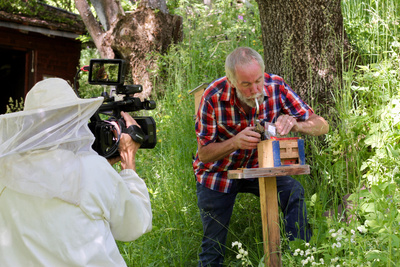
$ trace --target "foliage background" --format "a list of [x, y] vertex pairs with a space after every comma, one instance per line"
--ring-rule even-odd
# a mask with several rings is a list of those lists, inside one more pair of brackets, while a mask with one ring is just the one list
[[[397, 0], [342, 0], [342, 6], [345, 28], [353, 48], [350, 54], [343, 54], [344, 80], [341, 88], [332, 88], [331, 94], [336, 106], [336, 112], [326, 117], [333, 127], [324, 138], [306, 138], [307, 150], [307, 162], [312, 168], [312, 175], [295, 177], [305, 186], [309, 220], [313, 230], [313, 237], [310, 243], [300, 241], [292, 242], [289, 249], [283, 237], [282, 266], [395, 266], [400, 259], [400, 232], [399, 193], [400, 176], [398, 160], [400, 153], [400, 84], [399, 80], [400, 72], [400, 6]], [[212, 10], [201, 3], [191, 0], [167, 1], [170, 10], [184, 17], [184, 40], [181, 44], [171, 47], [168, 54], [160, 57], [158, 71], [154, 73], [156, 85], [153, 97], [157, 102], [156, 110], [134, 114], [153, 116], [157, 123], [158, 144], [153, 150], [141, 150], [138, 154], [138, 173], [147, 183], [151, 197], [154, 217], [153, 231], [132, 242], [118, 244], [128, 266], [195, 266], [201, 243], [202, 227], [196, 201], [195, 180], [192, 168], [192, 158], [196, 151], [196, 137], [194, 131], [194, 97], [188, 93], [200, 84], [211, 81], [224, 75], [224, 61], [227, 54], [238, 46], [250, 46], [263, 53], [257, 5], [255, 1], [240, 3], [223, 0], [214, 1]], [[263, 253], [259, 202], [258, 198], [248, 194], [241, 194], [237, 199], [229, 232], [225, 264], [229, 266], [262, 264]], [[82, 97], [98, 96], [103, 88], [86, 85], [86, 78], [83, 74], [80, 81]], [[81, 65], [87, 65], [90, 58], [98, 57], [94, 49], [88, 48], [82, 51]], [[240, 242], [249, 255], [239, 253], [237, 247], [232, 247], [231, 242]], [[352, 194], [350, 203], [342, 200], [346, 194]], [[330, 209], [332, 216], [328, 218], [323, 214]], [[340, 207], [346, 207], [352, 209], [345, 212]], [[322, 103], [309, 103], [312, 107]]]

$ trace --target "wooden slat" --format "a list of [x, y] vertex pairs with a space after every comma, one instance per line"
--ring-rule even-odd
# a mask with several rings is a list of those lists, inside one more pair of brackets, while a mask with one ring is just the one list
[[[258, 167], [257, 172], [258, 170], [259, 184], [260, 200], [261, 210], [261, 214], [263, 230], [263, 242], [265, 257], [264, 262], [266, 267], [281, 267], [280, 239], [279, 218], [279, 212], [277, 194], [276, 177], [267, 177], [264, 173], [261, 175]], [[258, 154], [259, 167], [263, 169], [276, 169], [274, 164], [271, 146], [272, 142], [264, 141], [259, 143], [257, 148], [259, 153]], [[250, 169], [243, 169], [244, 172]]]
[[254, 178], [267, 177], [286, 176], [308, 174], [310, 173], [310, 169], [309, 165], [291, 165], [287, 166], [272, 167], [264, 168], [253, 168], [237, 170], [232, 170], [228, 171], [228, 179], [235, 179]]

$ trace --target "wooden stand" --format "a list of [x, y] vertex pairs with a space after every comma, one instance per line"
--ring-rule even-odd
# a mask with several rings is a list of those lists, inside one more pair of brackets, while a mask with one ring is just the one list
[[[259, 183], [260, 199], [263, 234], [265, 261], [265, 266], [281, 267], [280, 237], [279, 222], [279, 214], [277, 193], [276, 176], [306, 174], [310, 174], [309, 166], [304, 164], [304, 140], [300, 139], [285, 138], [280, 140], [267, 140], [263, 141], [258, 144], [258, 154], [259, 168], [228, 171], [228, 179], [259, 178]], [[293, 164], [289, 166], [282, 166], [288, 164]]]

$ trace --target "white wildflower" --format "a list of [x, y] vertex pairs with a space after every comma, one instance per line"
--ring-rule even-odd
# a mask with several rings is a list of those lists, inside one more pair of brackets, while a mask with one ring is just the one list
[[308, 259], [304, 259], [306, 260], [302, 260], [301, 262], [304, 267], [307, 263], [308, 265]]
[[367, 231], [367, 227], [366, 229], [365, 225], [362, 225], [358, 227], [357, 228], [360, 233], [366, 233]]

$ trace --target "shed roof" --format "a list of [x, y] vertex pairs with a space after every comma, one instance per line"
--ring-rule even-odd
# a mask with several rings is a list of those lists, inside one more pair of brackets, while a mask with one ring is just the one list
[[79, 15], [69, 12], [65, 10], [42, 3], [38, 2], [36, 10], [28, 10], [24, 11], [18, 10], [18, 11], [5, 8], [6, 9], [0, 11], [0, 27], [12, 28], [24, 31], [31, 31], [49, 35], [60, 36], [68, 38], [75, 38], [86, 33], [86, 29]]

